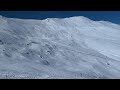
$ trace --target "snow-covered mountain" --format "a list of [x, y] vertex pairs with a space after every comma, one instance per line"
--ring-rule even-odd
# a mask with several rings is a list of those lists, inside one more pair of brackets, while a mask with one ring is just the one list
[[74, 79], [72, 78], [85, 79], [95, 79], [100, 78], [104, 79], [109, 78], [111, 79], [120, 78], [120, 25], [105, 21], [94, 21], [82, 16], [78, 16], [59, 19], [61, 18], [49, 18], [42, 20], [22, 19], [12, 18], [8, 18], [1, 16], [0, 17], [0, 78], [23, 78], [27, 79], [32, 78], [54, 78], [58, 79], [59, 78], [64, 79], [62, 78], [68, 79], [66, 78]]

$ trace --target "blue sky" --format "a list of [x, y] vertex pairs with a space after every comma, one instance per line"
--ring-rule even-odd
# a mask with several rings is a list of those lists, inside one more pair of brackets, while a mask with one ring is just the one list
[[30, 19], [38, 19], [53, 18], [61, 18], [75, 16], [84, 16], [89, 18], [93, 20], [102, 20], [109, 21], [115, 23], [120, 24], [120, 11], [0, 11], [0, 15], [2, 15], [8, 17], [15, 18]]

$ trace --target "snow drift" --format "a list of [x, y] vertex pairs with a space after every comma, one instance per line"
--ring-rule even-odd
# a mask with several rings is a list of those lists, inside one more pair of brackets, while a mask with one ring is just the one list
[[71, 79], [75, 78], [82, 79], [96, 79], [100, 78], [104, 79], [109, 78], [111, 79], [120, 78], [120, 25], [105, 21], [94, 21], [82, 16], [80, 16], [65, 18], [59, 19], [61, 18], [49, 18], [42, 20], [35, 20], [29, 19], [29, 20], [13, 18], [8, 18], [0, 16], [0, 78], [26, 78], [24, 79], [33, 78], [37, 78], [35, 79], [42, 78], [52, 78], [56, 79], [61, 78], [61, 79], [65, 78], [65, 79], [69, 78]]

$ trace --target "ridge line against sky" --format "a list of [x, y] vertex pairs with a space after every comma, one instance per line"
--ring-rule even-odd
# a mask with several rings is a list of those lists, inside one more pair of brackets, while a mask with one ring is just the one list
[[95, 21], [108, 21], [113, 23], [120, 24], [120, 11], [0, 11], [0, 15], [10, 18], [14, 18], [27, 19], [39, 19], [54, 18], [63, 18], [68, 17], [79, 16], [83, 16]]

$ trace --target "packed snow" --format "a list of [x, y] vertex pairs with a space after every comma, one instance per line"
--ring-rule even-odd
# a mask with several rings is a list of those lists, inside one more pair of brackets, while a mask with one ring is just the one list
[[66, 18], [49, 18], [42, 20], [25, 19], [11, 18], [0, 16], [0, 78], [5, 79], [41, 79], [116, 79], [120, 78], [120, 25], [116, 24], [106, 21], [94, 21], [85, 17], [81, 16], [78, 16]]

